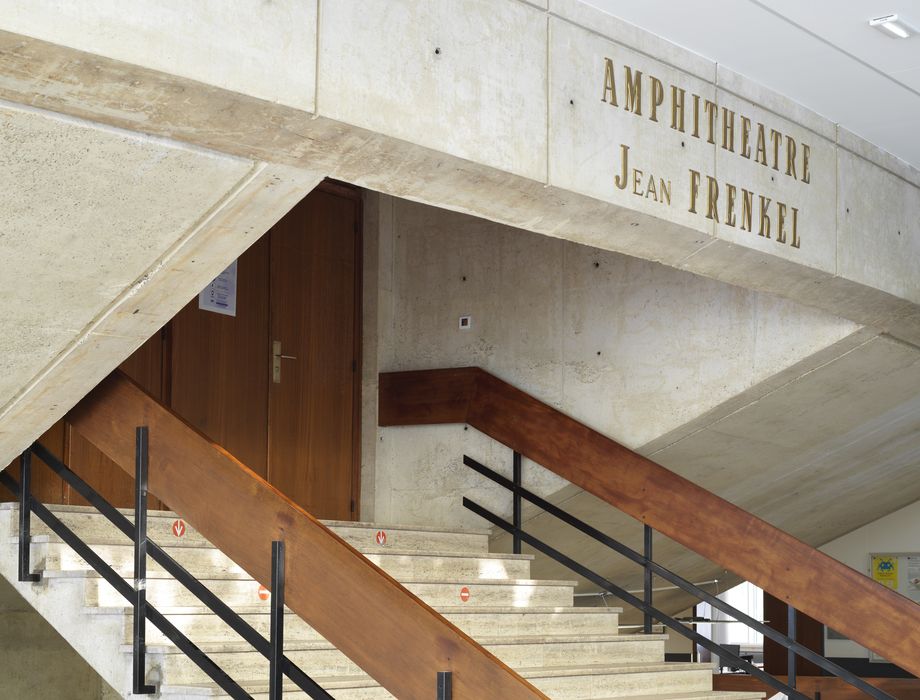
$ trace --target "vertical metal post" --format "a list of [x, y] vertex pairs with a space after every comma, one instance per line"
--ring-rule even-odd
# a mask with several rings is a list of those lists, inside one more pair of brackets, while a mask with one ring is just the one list
[[452, 672], [438, 672], [437, 677], [437, 700], [452, 700]]
[[[787, 683], [792, 689], [796, 689], [797, 679], [797, 655], [792, 649], [788, 649], [788, 678]], [[787, 603], [787, 635], [791, 640], [796, 641], [797, 631], [797, 611], [793, 605]]]
[[32, 509], [31, 480], [31, 447], [22, 453], [21, 458], [19, 514], [19, 542], [18, 581], [23, 582], [40, 582], [40, 575], [30, 573], [31, 514]]
[[284, 641], [284, 604], [285, 562], [284, 541], [273, 541], [272, 547], [271, 617], [270, 626], [270, 669], [269, 700], [281, 700], [283, 687], [282, 664]]
[[145, 684], [146, 628], [146, 570], [147, 548], [147, 507], [148, 485], [148, 427], [136, 427], [136, 444], [135, 461], [136, 465], [135, 494], [134, 583], [133, 646], [133, 694], [138, 695], [149, 695], [156, 693], [156, 687]]
[[514, 450], [513, 457], [513, 481], [515, 488], [513, 496], [513, 524], [514, 528], [513, 549], [513, 554], [521, 554], [522, 548], [522, 541], [520, 535], [522, 524], [522, 499], [519, 490], [522, 484], [522, 461], [521, 454]]
[[[653, 559], [653, 530], [647, 523], [644, 527], [644, 556], [647, 561], [644, 573], [644, 601], [647, 607], [651, 607], [653, 603], [652, 576], [652, 571], [650, 565]], [[647, 611], [644, 616], [644, 630], [645, 634], [651, 634], [653, 621], [652, 615]]]

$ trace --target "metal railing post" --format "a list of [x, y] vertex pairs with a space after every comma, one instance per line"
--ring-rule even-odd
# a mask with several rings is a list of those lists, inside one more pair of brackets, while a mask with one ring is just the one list
[[[647, 523], [644, 527], [644, 556], [647, 561], [644, 570], [644, 601], [647, 607], [651, 608], [653, 604], [653, 588], [652, 584], [653, 580], [651, 565], [653, 558], [653, 530]], [[651, 634], [652, 630], [653, 618], [650, 612], [646, 612], [644, 616], [644, 634]]]
[[520, 532], [522, 527], [522, 499], [519, 490], [522, 484], [522, 458], [520, 452], [514, 451], [513, 456], [513, 481], [515, 488], [513, 495], [513, 523], [515, 531], [513, 538], [513, 554], [521, 554], [522, 548], [522, 541], [520, 536]]
[[438, 672], [437, 677], [437, 700], [452, 700], [452, 672]]
[[19, 523], [18, 580], [22, 582], [37, 582], [41, 580], [41, 575], [31, 573], [30, 560], [31, 530], [32, 497], [31, 492], [31, 447], [22, 453], [20, 462], [21, 466], [19, 500]]
[[282, 664], [284, 644], [284, 596], [285, 574], [285, 554], [283, 541], [272, 541], [272, 579], [271, 583], [270, 660], [269, 700], [281, 700], [283, 689]]
[[135, 483], [134, 593], [133, 638], [133, 694], [138, 695], [150, 695], [156, 693], [156, 687], [145, 684], [146, 630], [147, 607], [146, 594], [147, 523], [148, 473], [148, 452], [149, 442], [148, 427], [136, 427], [136, 441], [135, 464], [136, 468]]
[[[788, 651], [788, 674], [787, 685], [793, 689], [797, 689], [797, 657], [795, 652], [791, 647]], [[797, 613], [796, 608], [792, 605], [787, 603], [787, 636], [793, 641], [797, 641]]]

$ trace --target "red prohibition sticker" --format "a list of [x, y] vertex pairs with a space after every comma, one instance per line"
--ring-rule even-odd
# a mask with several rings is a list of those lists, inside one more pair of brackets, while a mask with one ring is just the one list
[[380, 530], [376, 533], [375, 537], [376, 543], [380, 546], [385, 546], [387, 542], [387, 535], [385, 531]]
[[258, 589], [258, 596], [260, 600], [265, 601], [269, 599], [270, 595], [268, 590], [264, 585], [260, 585]]
[[469, 587], [463, 586], [460, 591], [460, 600], [465, 603], [470, 600], [471, 594]]
[[180, 538], [184, 536], [186, 532], [186, 525], [182, 519], [178, 519], [173, 522], [172, 528], [172, 532], [175, 537]]

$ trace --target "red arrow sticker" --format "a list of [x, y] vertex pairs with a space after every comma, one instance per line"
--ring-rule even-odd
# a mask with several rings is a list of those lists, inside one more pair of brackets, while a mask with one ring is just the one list
[[258, 596], [260, 600], [264, 601], [269, 599], [270, 595], [268, 589], [264, 586], [260, 585], [258, 589]]
[[469, 601], [471, 596], [470, 588], [463, 586], [460, 591], [460, 600], [465, 603]]
[[375, 537], [376, 543], [380, 546], [385, 546], [387, 542], [387, 536], [386, 532], [381, 530], [377, 532]]
[[182, 519], [177, 519], [172, 526], [172, 532], [175, 537], [180, 538], [184, 536], [186, 532], [186, 525]]

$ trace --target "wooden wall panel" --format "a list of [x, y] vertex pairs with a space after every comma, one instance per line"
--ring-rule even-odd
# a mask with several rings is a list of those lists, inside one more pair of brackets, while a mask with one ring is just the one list
[[[813, 618], [798, 612], [796, 624], [797, 630], [796, 640], [817, 653], [824, 656], [824, 626]], [[787, 635], [788, 625], [787, 617], [788, 607], [785, 602], [764, 591], [764, 618], [769, 626]], [[779, 644], [765, 637], [764, 642], [764, 669], [773, 675], [785, 675], [788, 667], [788, 659], [787, 650]], [[814, 664], [803, 659], [798, 658], [797, 676], [822, 676], [822, 670]]]
[[[68, 446], [66, 464], [111, 503], [117, 507], [130, 508], [134, 506], [134, 480], [68, 424], [67, 433]], [[147, 341], [120, 366], [122, 370], [155, 398], [159, 400], [162, 396], [164, 345], [164, 331], [159, 331]], [[87, 505], [86, 500], [65, 484], [64, 491], [64, 502], [76, 505]], [[159, 500], [151, 496], [148, 502], [150, 508], [158, 509], [164, 507]], [[133, 437], [135, 425], [127, 427]]]
[[[42, 503], [51, 504], [59, 504], [64, 502], [65, 483], [40, 460], [33, 457], [32, 480], [32, 492]], [[57, 457], [62, 459], [65, 454], [65, 425], [63, 419], [56, 423], [40, 437], [39, 441]], [[8, 466], [11, 476], [18, 481], [20, 477], [19, 459], [17, 458]], [[9, 501], [14, 500], [13, 494], [0, 485], [0, 501]]]
[[199, 309], [197, 296], [188, 303], [171, 322], [171, 409], [258, 474], [266, 476], [267, 467], [268, 384], [270, 380], [269, 296], [269, 271], [270, 253], [269, 236], [264, 236], [238, 259], [237, 314], [233, 317]]

